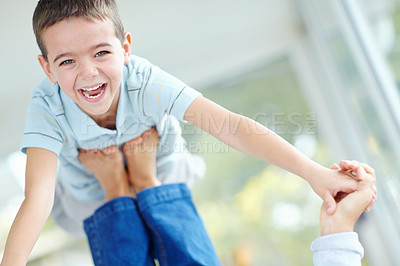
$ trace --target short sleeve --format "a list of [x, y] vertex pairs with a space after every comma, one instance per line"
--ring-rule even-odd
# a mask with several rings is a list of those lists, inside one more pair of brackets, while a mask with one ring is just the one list
[[22, 152], [25, 153], [27, 148], [42, 148], [53, 152], [58, 155], [62, 148], [64, 142], [64, 138], [60, 126], [55, 117], [50, 110], [44, 98], [40, 96], [37, 96], [32, 98], [31, 102], [28, 109], [25, 128], [24, 135], [22, 140], [21, 149]]
[[178, 79], [167, 73], [155, 66], [153, 66], [149, 69], [148, 78], [144, 86], [143, 97], [143, 108], [145, 114], [162, 116], [166, 114], [174, 116], [180, 121], [184, 121], [184, 115], [190, 105], [201, 93], [193, 89]]

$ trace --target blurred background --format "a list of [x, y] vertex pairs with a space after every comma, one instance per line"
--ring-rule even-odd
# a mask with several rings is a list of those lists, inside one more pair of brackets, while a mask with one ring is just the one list
[[[143, 1], [117, 0], [125, 28], [133, 34], [133, 53], [146, 58], [201, 92], [205, 96], [231, 110], [252, 118], [272, 129], [308, 156], [327, 167], [342, 159], [355, 159], [366, 162], [376, 169], [379, 198], [371, 213], [362, 216], [356, 228], [365, 248], [364, 265], [387, 266], [400, 264], [400, 91], [398, 86], [400, 79], [400, 0], [229, 0], [210, 1], [157, 0]], [[206, 177], [193, 188], [194, 198], [224, 265], [312, 265], [312, 253], [309, 248], [313, 239], [319, 235], [319, 210], [321, 202], [305, 181], [285, 171], [235, 151], [188, 124], [182, 124], [189, 150], [204, 157], [208, 168]], [[37, 61], [38, 50], [31, 27], [31, 17], [37, 1], [23, 1], [2, 0], [0, 12], [0, 49], [2, 53], [0, 99], [0, 251], [4, 248], [8, 230], [23, 199], [24, 157], [18, 150], [22, 138], [26, 111], [32, 90], [45, 77]], [[50, 218], [32, 254], [28, 265], [92, 265], [86, 239], [73, 238], [56, 228]]]

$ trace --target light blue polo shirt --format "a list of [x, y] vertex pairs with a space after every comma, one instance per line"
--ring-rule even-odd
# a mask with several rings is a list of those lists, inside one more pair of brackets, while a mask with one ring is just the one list
[[121, 145], [126, 142], [141, 135], [145, 131], [155, 125], [161, 138], [157, 155], [157, 170], [180, 166], [174, 165], [173, 154], [184, 150], [185, 142], [181, 135], [181, 129], [177, 120], [183, 121], [185, 113], [190, 104], [201, 94], [167, 73], [140, 57], [132, 56], [130, 64], [124, 66], [116, 120], [116, 130], [112, 130], [98, 126], [96, 122], [79, 108], [60, 88], [58, 84], [51, 83], [49, 79], [45, 79], [33, 92], [31, 102], [28, 109], [26, 124], [21, 150], [25, 152], [27, 147], [36, 147], [46, 149], [57, 154], [59, 159], [59, 169], [57, 178], [78, 200], [85, 201], [103, 200], [104, 193], [94, 176], [80, 162], [78, 158], [78, 148], [87, 149], [102, 149], [111, 145]]

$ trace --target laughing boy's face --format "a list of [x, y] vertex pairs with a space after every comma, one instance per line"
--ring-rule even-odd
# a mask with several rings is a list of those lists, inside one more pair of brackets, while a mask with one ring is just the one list
[[53, 83], [58, 83], [63, 92], [70, 98], [86, 113], [91, 116], [96, 116], [107, 115], [107, 112], [116, 111], [116, 107], [118, 103], [120, 87], [123, 65], [129, 63], [131, 41], [129, 33], [125, 33], [125, 39], [123, 45], [117, 37], [112, 23], [108, 20], [104, 21], [98, 20], [91, 21], [83, 18], [74, 18], [59, 22], [43, 31], [42, 36], [47, 52], [48, 61], [45, 60], [43, 56], [39, 56], [39, 60], [46, 74]]

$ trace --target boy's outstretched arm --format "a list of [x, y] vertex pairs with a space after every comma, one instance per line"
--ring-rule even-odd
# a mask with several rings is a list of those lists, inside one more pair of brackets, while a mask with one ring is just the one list
[[54, 200], [57, 160], [57, 154], [40, 148], [27, 148], [27, 160], [25, 186], [25, 198], [21, 206], [10, 230], [6, 244], [3, 259], [1, 263], [2, 266], [9, 265], [13, 266], [26, 265], [30, 253], [39, 236], [44, 224], [50, 213], [53, 205]]
[[326, 168], [316, 163], [302, 154], [289, 143], [269, 129], [253, 120], [243, 116], [234, 113], [203, 97], [198, 97], [189, 107], [185, 114], [184, 119], [189, 122], [207, 132], [228, 145], [240, 151], [282, 168], [295, 174], [307, 180], [315, 192], [324, 200], [327, 205], [328, 213], [332, 214], [335, 212], [336, 204], [334, 198], [338, 192], [350, 193], [356, 190], [357, 186], [357, 181], [340, 171]]

